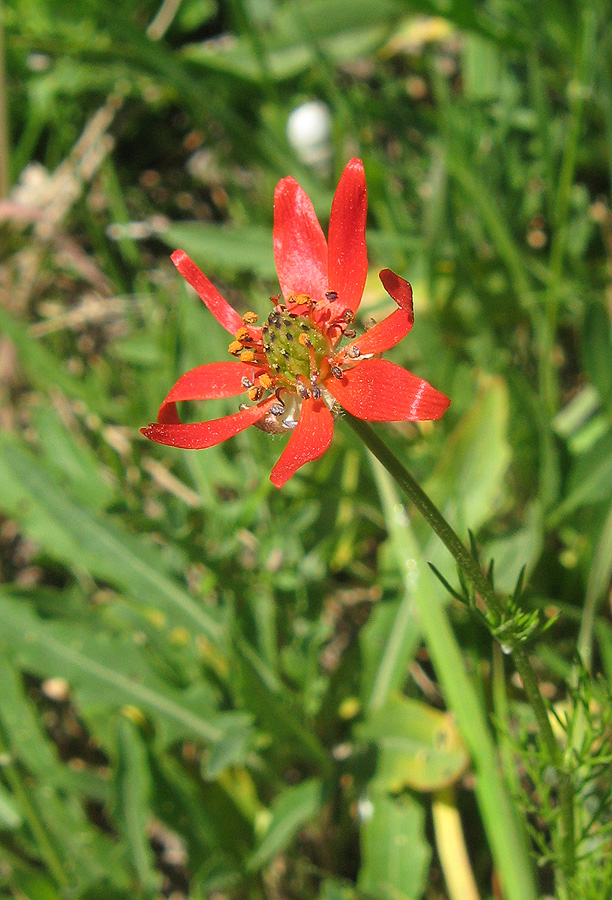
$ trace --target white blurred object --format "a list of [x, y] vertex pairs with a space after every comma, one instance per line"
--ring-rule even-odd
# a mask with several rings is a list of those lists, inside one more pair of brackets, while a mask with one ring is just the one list
[[289, 142], [302, 162], [316, 168], [326, 168], [330, 162], [332, 154], [331, 133], [332, 118], [330, 108], [323, 101], [313, 100], [300, 105], [289, 115], [287, 123], [287, 137]]

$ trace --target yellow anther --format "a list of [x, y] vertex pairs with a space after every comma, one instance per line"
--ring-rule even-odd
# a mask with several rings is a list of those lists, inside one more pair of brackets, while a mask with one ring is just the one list
[[298, 336], [298, 341], [302, 346], [307, 347], [311, 346], [311, 342], [307, 334], [303, 332]]
[[288, 297], [286, 301], [290, 303], [301, 304], [307, 304], [311, 302], [311, 297], [306, 294], [296, 294]]
[[244, 342], [248, 341], [250, 337], [249, 332], [247, 328], [243, 326], [243, 327], [239, 328], [235, 335], [236, 340], [239, 341]]
[[244, 325], [252, 325], [256, 323], [258, 319], [258, 315], [252, 311], [247, 311], [242, 318]]
[[256, 357], [254, 352], [250, 350], [246, 350], [241, 354], [240, 359], [241, 362], [248, 363], [254, 362]]
[[253, 387], [248, 390], [248, 396], [251, 401], [256, 401], [260, 399], [262, 395], [262, 391], [261, 388]]
[[271, 378], [268, 374], [264, 373], [259, 376], [259, 383], [263, 388], [267, 390], [271, 388], [273, 383]]
[[233, 355], [238, 355], [242, 351], [243, 347], [242, 342], [235, 340], [230, 343], [228, 348], [228, 352]]

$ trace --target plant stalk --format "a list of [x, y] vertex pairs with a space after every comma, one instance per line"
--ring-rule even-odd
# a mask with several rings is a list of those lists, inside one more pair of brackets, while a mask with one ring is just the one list
[[[347, 422], [394, 479], [400, 488], [418, 509], [453, 556], [461, 570], [488, 608], [497, 612], [502, 612], [502, 605], [477, 561], [468, 550], [440, 511], [396, 456], [379, 437], [370, 424], [347, 414]], [[562, 872], [566, 890], [570, 883], [575, 870], [575, 848], [574, 795], [570, 776], [564, 765], [563, 753], [554, 735], [544, 700], [540, 692], [537, 677], [525, 648], [519, 644], [511, 649], [511, 656], [538, 724], [542, 740], [549, 758], [549, 762], [556, 772], [559, 786], [559, 801], [561, 813], [561, 844]]]

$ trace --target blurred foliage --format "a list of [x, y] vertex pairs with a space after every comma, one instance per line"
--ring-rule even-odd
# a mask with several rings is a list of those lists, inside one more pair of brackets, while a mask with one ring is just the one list
[[[521, 794], [534, 849], [542, 855], [541, 891], [551, 893], [550, 817], [538, 810], [546, 777], [536, 757], [516, 764], [515, 745], [529, 746], [534, 730], [513, 680], [492, 676], [490, 637], [458, 603], [434, 613], [452, 622], [467, 671], [465, 709], [443, 669], [452, 656], [433, 641], [423, 609], [438, 596], [423, 559], [456, 584], [449, 558], [422, 521], [410, 522], [410, 553], [393, 539], [398, 503], [379, 501], [381, 485], [356, 437], [339, 422], [331, 450], [277, 493], [267, 479], [282, 442], [253, 428], [206, 452], [188, 453], [151, 445], [138, 436], [180, 372], [227, 356], [227, 337], [181, 282], [167, 259], [168, 248], [184, 246], [238, 309], [263, 311], [277, 289], [271, 249], [272, 194], [279, 177], [295, 175], [325, 222], [337, 177], [351, 155], [364, 159], [369, 191], [369, 251], [371, 268], [359, 323], [386, 310], [376, 268], [391, 266], [414, 284], [417, 322], [409, 338], [389, 354], [453, 398], [450, 410], [436, 426], [387, 426], [384, 437], [414, 471], [462, 535], [474, 530], [483, 560], [495, 559], [496, 585], [509, 593], [526, 565], [526, 607], [560, 619], [531, 648], [551, 698], [574, 707], [567, 753], [594, 734], [599, 748], [582, 776], [580, 897], [600, 896], [609, 868], [609, 787], [604, 765], [610, 716], [587, 729], [589, 704], [576, 695], [575, 650], [609, 690], [612, 666], [609, 590], [612, 573], [612, 29], [604, 1], [438, 0], [185, 0], [114, 5], [105, 0], [10, 0], [2, 6], [11, 194], [0, 202], [3, 254], [0, 270], [0, 895], [13, 898], [290, 898], [411, 900], [444, 893], [440, 836], [430, 818], [431, 792], [454, 781], [469, 854], [483, 897], [495, 891], [504, 823], [494, 784], [465, 775], [465, 745], [442, 706], [456, 715], [467, 746], [489, 738], [469, 710], [498, 725], [496, 744], [509, 786]], [[329, 154], [317, 168], [306, 164], [285, 136], [288, 113], [312, 97], [328, 103], [333, 118]], [[208, 404], [206, 417], [234, 409], [220, 400]], [[602, 796], [601, 830], [591, 825]], [[398, 738], [386, 747], [380, 729]]]

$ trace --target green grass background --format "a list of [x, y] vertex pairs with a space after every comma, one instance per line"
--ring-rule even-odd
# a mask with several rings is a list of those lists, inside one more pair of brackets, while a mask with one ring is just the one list
[[[185, 248], [239, 311], [268, 312], [268, 297], [278, 291], [272, 253], [272, 200], [275, 182], [291, 173], [309, 193], [325, 227], [336, 181], [349, 157], [363, 158], [369, 190], [368, 245], [371, 270], [358, 325], [389, 310], [376, 271], [390, 266], [414, 285], [416, 320], [412, 334], [388, 355], [452, 397], [450, 410], [435, 426], [391, 425], [378, 429], [464, 536], [474, 531], [484, 563], [494, 557], [497, 588], [510, 593], [526, 565], [525, 605], [560, 617], [530, 650], [548, 695], [562, 710], [577, 650], [606, 687], [612, 676], [609, 588], [612, 569], [612, 26], [604, 0], [487, 0], [192, 0], [115, 4], [107, 0], [4, 0], [0, 144], [0, 238], [0, 896], [22, 900], [158, 898], [372, 900], [469, 897], [447, 874], [466, 871], [460, 833], [438, 814], [442, 804], [458, 813], [480, 896], [524, 900], [552, 891], [552, 865], [540, 847], [555, 825], [529, 814], [528, 776], [514, 753], [515, 742], [529, 744], [532, 726], [519, 686], [483, 626], [448, 596], [426, 567], [429, 560], [455, 585], [454, 566], [441, 545], [409, 510], [341, 419], [330, 451], [276, 492], [267, 478], [284, 442], [252, 428], [223, 445], [196, 454], [155, 446], [138, 435], [178, 376], [190, 367], [227, 358], [227, 336], [183, 283], [167, 258], [173, 248]], [[288, 113], [310, 98], [327, 102], [333, 119], [328, 165], [316, 170], [303, 163], [285, 137]], [[610, 872], [585, 863], [582, 897], [600, 897]], [[206, 417], [235, 411], [235, 402], [208, 403]]]

